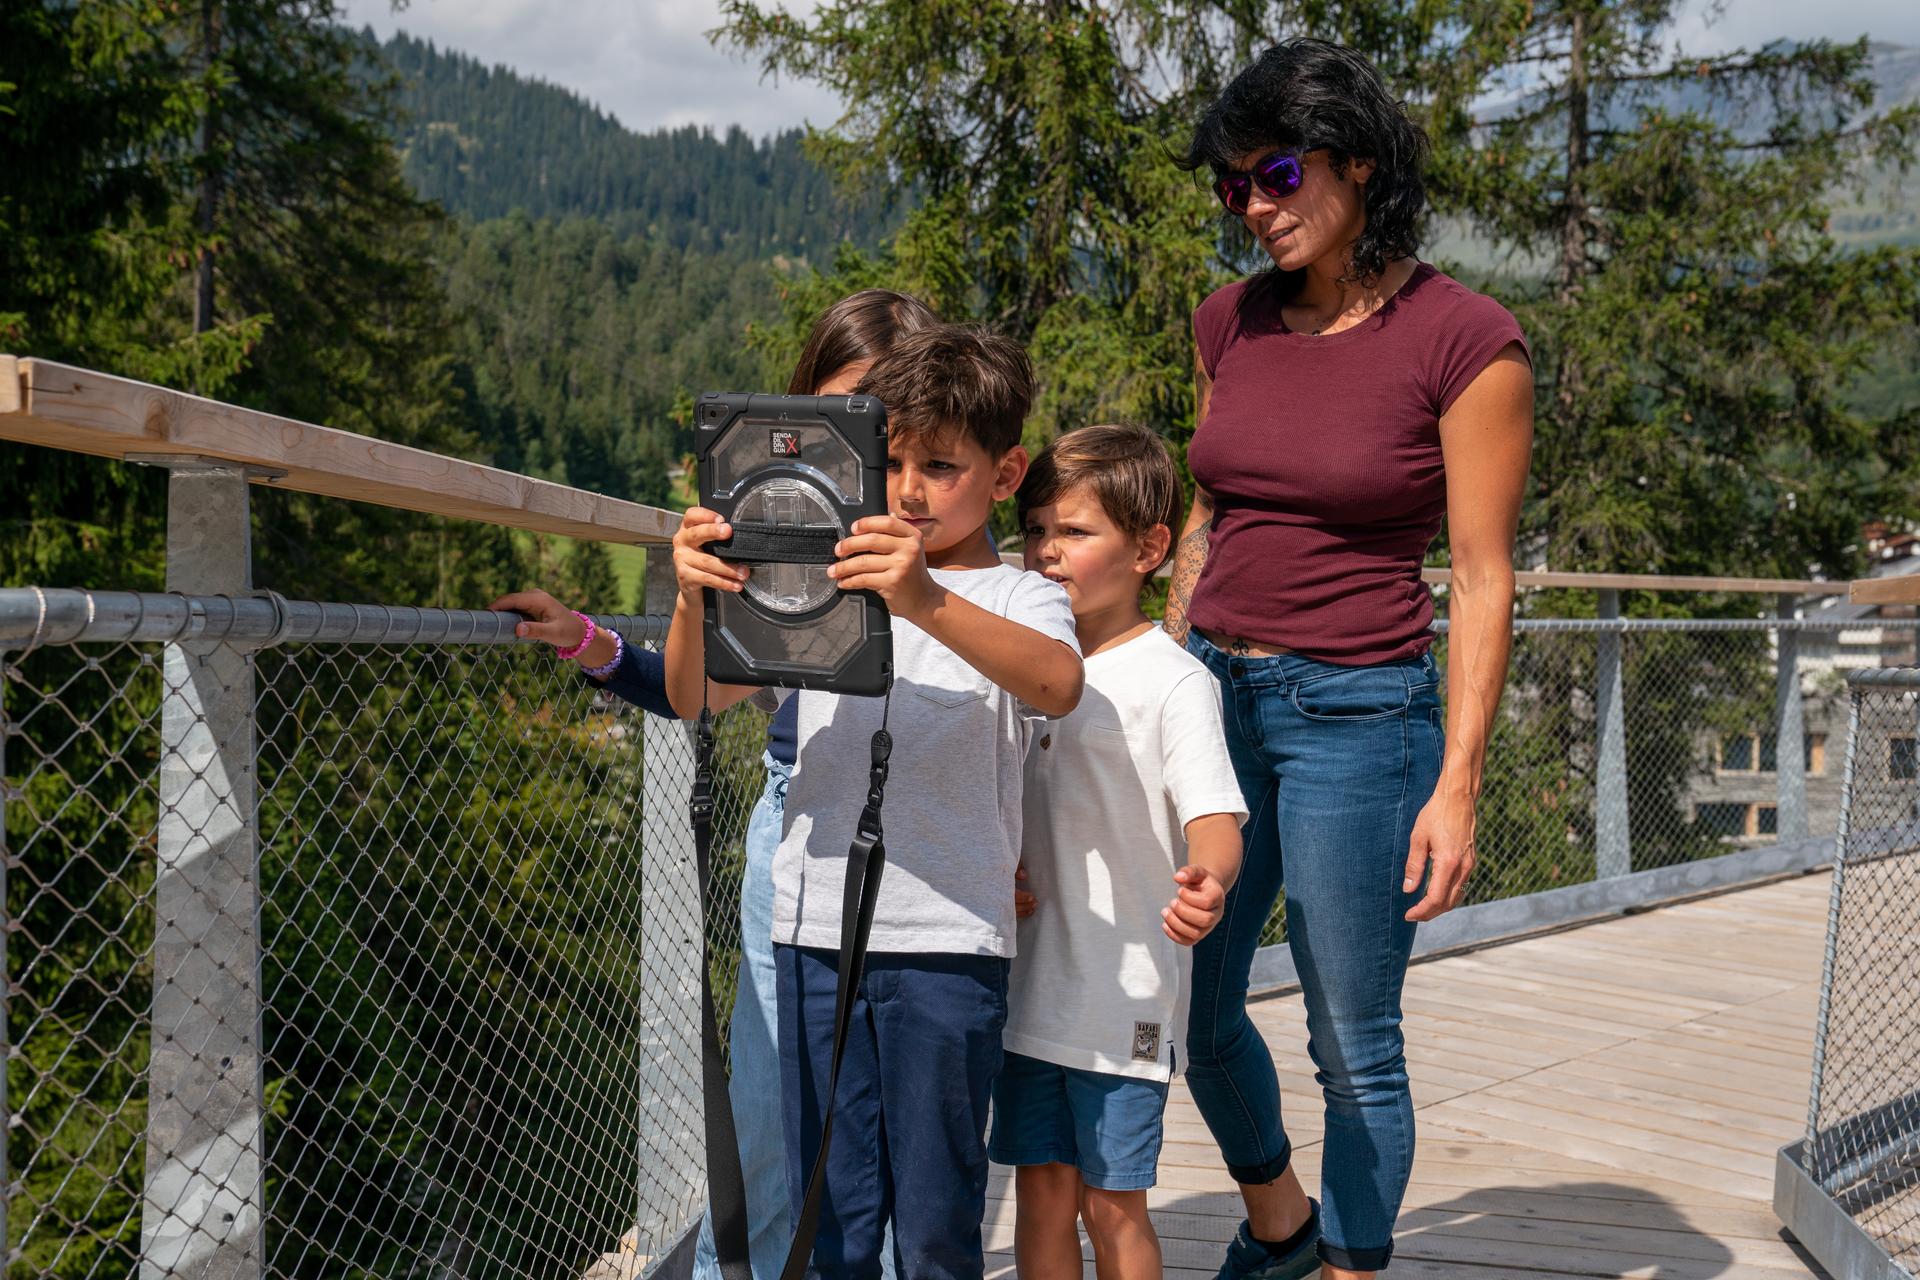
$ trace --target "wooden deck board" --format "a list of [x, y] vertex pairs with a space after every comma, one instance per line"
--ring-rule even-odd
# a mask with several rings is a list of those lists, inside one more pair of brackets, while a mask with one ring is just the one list
[[[1770, 1208], [1773, 1153], [1803, 1130], [1829, 881], [1822, 873], [1417, 965], [1407, 980], [1406, 1025], [1420, 1139], [1390, 1275], [1405, 1280], [1542, 1280], [1547, 1276], [1656, 1277], [1660, 1280], [1771, 1280], [1822, 1275], [1780, 1228]], [[1236, 1191], [1183, 1084], [1172, 1093], [1159, 1182], [1147, 1199], [1163, 1239], [1168, 1280], [1209, 1280], [1242, 1216]], [[1295, 995], [1256, 1003], [1254, 1015], [1274, 1052], [1300, 1174], [1314, 1191], [1324, 1137], [1300, 998]], [[1014, 1275], [1012, 1172], [996, 1168], [989, 1185], [988, 1276]]]

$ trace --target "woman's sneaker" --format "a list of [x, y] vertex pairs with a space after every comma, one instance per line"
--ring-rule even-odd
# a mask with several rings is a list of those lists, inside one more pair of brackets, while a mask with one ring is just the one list
[[1318, 1202], [1310, 1199], [1310, 1229], [1302, 1243], [1285, 1255], [1278, 1255], [1252, 1237], [1249, 1223], [1243, 1220], [1228, 1250], [1225, 1261], [1215, 1280], [1302, 1280], [1315, 1274], [1322, 1264], [1317, 1251], [1319, 1212]]

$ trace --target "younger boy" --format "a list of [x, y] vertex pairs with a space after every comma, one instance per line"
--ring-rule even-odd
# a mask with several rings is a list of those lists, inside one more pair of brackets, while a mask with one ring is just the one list
[[[860, 385], [888, 408], [888, 516], [857, 521], [830, 571], [841, 588], [876, 590], [891, 610], [895, 674], [888, 723], [894, 743], [883, 817], [888, 857], [843, 1063], [813, 1269], [818, 1276], [876, 1278], [884, 1226], [893, 1221], [898, 1274], [920, 1280], [983, 1275], [981, 1228], [988, 1171], [984, 1140], [990, 1083], [1000, 1068], [1021, 822], [1022, 764], [1034, 719], [1073, 710], [1083, 679], [1068, 597], [1057, 584], [1002, 564], [986, 531], [992, 504], [1015, 493], [1029, 463], [1019, 438], [1031, 395], [1031, 368], [1017, 343], [968, 328], [942, 326], [901, 338]], [[846, 856], [867, 792], [870, 738], [881, 723], [882, 699], [799, 693], [798, 752], [775, 866], [774, 939], [788, 1188], [797, 1217], [820, 1139], [829, 1081]], [[674, 542], [680, 594], [666, 650], [669, 697], [683, 715], [697, 714], [702, 693], [701, 589], [739, 590], [748, 573], [703, 550], [731, 530], [710, 511], [693, 509]], [[723, 707], [748, 691], [712, 686], [710, 704]]]
[[1215, 927], [1240, 866], [1244, 803], [1226, 750], [1217, 685], [1206, 668], [1145, 617], [1140, 590], [1165, 559], [1179, 515], [1180, 483], [1164, 445], [1143, 427], [1093, 426], [1063, 434], [1037, 458], [1018, 496], [1026, 565], [1066, 587], [1085, 661], [1085, 691], [1075, 711], [1043, 729], [1027, 761], [1023, 858], [1039, 911], [1020, 923], [1004, 1043], [1008, 1057], [995, 1087], [991, 1158], [1016, 1168], [1016, 1254], [1021, 1280], [1078, 1280], [1083, 1270], [1075, 1219], [1084, 1219], [1102, 1280], [1158, 1280], [1161, 1251], [1147, 1212], [1146, 1191], [1155, 1181], [1165, 1100], [1183, 1030], [1191, 946]]

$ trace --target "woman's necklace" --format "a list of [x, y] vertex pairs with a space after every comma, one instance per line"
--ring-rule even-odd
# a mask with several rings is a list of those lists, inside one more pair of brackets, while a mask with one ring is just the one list
[[[1342, 298], [1332, 313], [1324, 318], [1311, 319], [1307, 323], [1311, 326], [1308, 330], [1309, 336], [1321, 336], [1325, 330], [1336, 324], [1350, 312], [1356, 309], [1347, 299]], [[1371, 294], [1362, 294], [1360, 298], [1362, 305], [1359, 318], [1363, 319], [1377, 309], [1377, 305], [1372, 305]]]
[[1406, 279], [1411, 279], [1411, 272], [1391, 289], [1385, 288], [1386, 276], [1391, 276], [1396, 268], [1389, 267], [1388, 272], [1354, 295], [1342, 295], [1337, 301], [1332, 313], [1323, 317], [1309, 317], [1301, 327], [1289, 326], [1299, 333], [1303, 327], [1309, 336], [1321, 336], [1350, 314], [1354, 315], [1356, 324], [1363, 322], [1384, 307], [1389, 299], [1403, 289]]

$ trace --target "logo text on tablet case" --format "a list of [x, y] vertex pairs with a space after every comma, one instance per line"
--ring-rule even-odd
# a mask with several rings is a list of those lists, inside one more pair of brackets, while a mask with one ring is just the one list
[[771, 457], [800, 457], [802, 452], [800, 432], [778, 429], [770, 431]]

